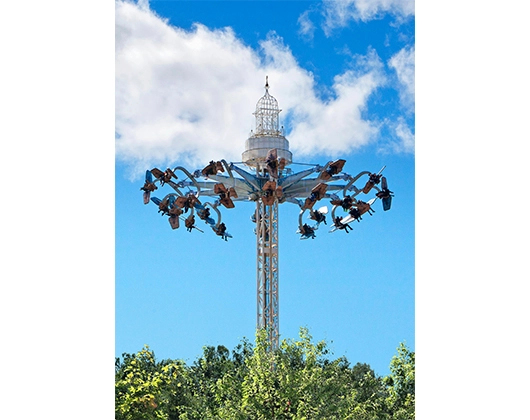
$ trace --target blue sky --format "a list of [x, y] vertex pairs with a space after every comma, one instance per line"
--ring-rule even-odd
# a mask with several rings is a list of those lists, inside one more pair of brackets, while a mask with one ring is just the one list
[[[233, 2], [150, 2], [116, 2], [116, 354], [138, 351], [146, 343], [162, 358], [182, 358], [191, 363], [202, 352], [202, 346], [222, 344], [232, 349], [245, 337], [253, 341], [256, 322], [256, 246], [250, 214], [255, 210], [252, 203], [238, 202], [235, 209], [223, 209], [223, 218], [233, 238], [224, 243], [207, 228], [204, 234], [171, 229], [166, 217], [161, 217], [153, 204], [144, 207], [140, 190], [146, 168], [183, 165], [191, 171], [204, 167], [211, 159], [239, 162], [250, 130], [255, 128], [253, 114], [257, 100], [264, 94], [265, 75], [269, 77], [270, 93], [279, 101], [280, 114], [295, 162], [324, 164], [339, 157], [347, 160], [343, 171], [355, 175], [362, 171], [378, 172], [386, 164], [385, 175], [395, 196], [392, 211], [383, 212], [381, 204], [350, 233], [334, 232], [322, 225], [315, 240], [301, 241], [296, 233], [299, 208], [287, 202], [280, 206], [280, 338], [296, 338], [300, 327], [308, 327], [315, 340], [327, 340], [335, 357], [346, 355], [351, 362], [369, 363], [378, 374], [387, 374], [389, 363], [400, 341], [415, 349], [414, 312], [414, 123], [414, 3], [394, 1], [385, 5], [352, 2], [339, 9], [336, 2], [279, 1]], [[292, 166], [295, 172], [306, 168]]]
[[[2, 199], [2, 287], [1, 300], [3, 373], [7, 413], [38, 416], [49, 410], [57, 418], [99, 418], [112, 415], [114, 400], [113, 356], [149, 343], [159, 356], [195, 359], [204, 344], [234, 345], [242, 334], [251, 336], [254, 325], [254, 263], [229, 265], [235, 249], [239, 254], [252, 239], [245, 206], [234, 208], [234, 238], [226, 243], [210, 236], [170, 231], [167, 221], [141, 202], [139, 173], [152, 162], [134, 162], [141, 156], [193, 166], [193, 156], [161, 153], [168, 150], [161, 110], [178, 106], [159, 86], [156, 92], [169, 107], [152, 105], [153, 115], [134, 107], [129, 111], [146, 118], [145, 131], [153, 130], [160, 144], [140, 151], [117, 147], [116, 6], [111, 2], [9, 2], [0, 17], [3, 58], [0, 103], [2, 109], [0, 166], [8, 178]], [[415, 19], [415, 114], [406, 113], [407, 95], [387, 62], [394, 52], [372, 41], [387, 85], [375, 78], [378, 60], [368, 60], [362, 74], [372, 74], [378, 86], [370, 91], [356, 133], [370, 120], [381, 135], [358, 148], [338, 150], [345, 144], [337, 141], [334, 154], [346, 157], [346, 172], [385, 165], [391, 189], [396, 192], [392, 210], [363, 220], [339, 247], [335, 235], [319, 231], [315, 241], [299, 241], [290, 225], [297, 210], [288, 204], [281, 207], [280, 333], [294, 337], [300, 324], [309, 326], [315, 338], [331, 340], [335, 354], [366, 362], [382, 374], [398, 340], [410, 338], [395, 327], [387, 329], [381, 346], [369, 341], [381, 338], [360, 328], [383, 325], [382, 304], [395, 305], [401, 296], [386, 275], [393, 269], [382, 259], [359, 254], [368, 245], [382, 254], [414, 255], [415, 327], [394, 317], [388, 325], [403, 325], [414, 337], [417, 360], [417, 419], [516, 417], [526, 409], [526, 388], [522, 382], [530, 374], [526, 347], [529, 312], [527, 288], [529, 223], [524, 186], [529, 162], [524, 147], [528, 134], [526, 98], [530, 97], [527, 10], [520, 2], [488, 3], [446, 1], [443, 6], [417, 1]], [[328, 109], [315, 99], [334, 98], [333, 78], [355, 68], [352, 56], [344, 53], [345, 40], [323, 53], [339, 61], [312, 64], [311, 49], [374, 25], [386, 27], [395, 53], [405, 46], [395, 35], [401, 30], [387, 13], [373, 20], [347, 20], [328, 37], [323, 31], [322, 9], [300, 2], [300, 11], [292, 15], [290, 32], [271, 25], [296, 58], [295, 79], [315, 88], [300, 102], [295, 92], [284, 93], [289, 74], [269, 73], [272, 94], [279, 100], [283, 119], [294, 102], [305, 104], [298, 110], [309, 113]], [[204, 138], [233, 119], [233, 149], [215, 150], [216, 142], [200, 145], [209, 148], [207, 160], [232, 153], [237, 158], [251, 127], [254, 105], [263, 92], [263, 72], [275, 66], [258, 66], [231, 82], [232, 66], [223, 78], [200, 79], [206, 88], [193, 90], [197, 104], [209, 103], [196, 93], [211, 92], [217, 102], [225, 82], [223, 96], [245, 79], [245, 94], [234, 94], [243, 104], [226, 104], [227, 113], [207, 115], [216, 127], [192, 126]], [[177, 270], [193, 265], [179, 241], [185, 241], [201, 253], [239, 271], [224, 284], [207, 274], [191, 280]], [[357, 276], [346, 284], [330, 278], [325, 268], [303, 281], [296, 276], [305, 270], [303, 257], [317, 256], [326, 268], [345, 267]], [[288, 133], [294, 155], [301, 156], [306, 143], [311, 158], [320, 163], [330, 158], [315, 142], [298, 142]], [[235, 37], [254, 52], [269, 28], [256, 33], [233, 26]], [[188, 341], [178, 340], [187, 325], [209, 325], [195, 314], [197, 305], [214, 323], [211, 330], [187, 330]], [[415, 246], [372, 241], [376, 234], [408, 239], [414, 222]], [[305, 12], [314, 26], [313, 41], [298, 37], [300, 17]], [[124, 306], [123, 290], [147, 296], [134, 309]], [[398, 151], [404, 144], [414, 117], [414, 155]], [[227, 331], [211, 314], [231, 316], [237, 326]], [[137, 277], [136, 288], [124, 289], [125, 266]], [[370, 58], [368, 46], [350, 42], [349, 51]], [[27, 404], [28, 378], [37, 378], [38, 391]], [[409, 257], [392, 261], [398, 269], [412, 270]], [[155, 310], [171, 321], [169, 328], [156, 319]], [[167, 329], [178, 334], [172, 343], [165, 342]], [[452, 403], [438, 404], [450, 388]], [[354, 348], [353, 333], [367, 339]], [[119, 334], [129, 335], [132, 344], [120, 343]], [[187, 2], [164, 2], [167, 9], [174, 3], [193, 7]], [[178, 24], [189, 30], [192, 17]], [[160, 274], [167, 264], [176, 274]], [[336, 258], [353, 250], [350, 260]], [[208, 271], [209, 261], [194, 265]], [[324, 128], [339, 128], [323, 119]], [[211, 66], [203, 68], [207, 76], [214, 74]], [[177, 257], [164, 258], [167, 248]], [[397, 130], [400, 115], [406, 124]], [[349, 307], [343, 303], [353, 291]], [[224, 300], [232, 307], [223, 312]], [[130, 132], [141, 133], [141, 125]]]

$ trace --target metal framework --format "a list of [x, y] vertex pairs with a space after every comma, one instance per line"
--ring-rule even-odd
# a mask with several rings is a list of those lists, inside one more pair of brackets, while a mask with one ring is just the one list
[[256, 103], [256, 110], [254, 114], [256, 118], [256, 125], [255, 136], [267, 135], [280, 136], [281, 134], [279, 127], [279, 113], [280, 111], [277, 100], [267, 92], [269, 88], [268, 79], [267, 75], [265, 84], [266, 94]]
[[256, 226], [257, 262], [257, 329], [267, 329], [267, 333], [272, 347], [277, 349], [279, 341], [279, 260], [278, 237], [278, 203], [276, 199], [272, 205], [266, 206], [261, 199], [256, 202]]
[[[265, 94], [256, 104], [256, 129], [246, 141], [241, 164], [245, 165], [251, 172], [233, 163], [228, 163], [224, 160], [210, 162], [204, 169], [191, 172], [180, 166], [165, 171], [155, 168], [146, 171], [145, 185], [140, 189], [144, 191], [144, 205], [153, 202], [158, 206], [158, 212], [169, 217], [169, 223], [173, 229], [179, 229], [181, 219], [190, 233], [195, 230], [203, 232], [196, 224], [195, 214], [219, 236], [225, 240], [232, 237], [222, 220], [220, 206], [231, 210], [237, 201], [254, 201], [257, 207], [252, 217], [256, 224], [257, 329], [266, 329], [272, 350], [279, 347], [279, 204], [287, 202], [300, 206], [298, 232], [302, 239], [315, 238], [316, 231], [322, 222], [326, 223], [327, 207], [313, 208], [316, 202], [325, 198], [331, 199], [332, 207], [332, 223], [330, 232], [351, 230], [350, 222], [360, 221], [365, 213], [372, 214], [371, 205], [379, 198], [383, 203], [383, 210], [390, 209], [392, 194], [380, 169], [379, 174], [363, 170], [354, 177], [341, 171], [346, 161], [340, 159], [322, 166], [317, 164], [302, 164], [310, 167], [296, 173], [287, 167], [293, 163], [288, 141], [279, 125], [279, 109], [277, 100], [269, 94], [268, 76], [265, 85]], [[150, 195], [159, 187], [168, 184], [173, 190], [161, 199]], [[355, 197], [368, 193], [376, 191], [375, 197], [365, 202]], [[369, 177], [361, 189], [355, 183], [365, 176]], [[303, 221], [306, 214], [316, 223], [311, 226]], [[203, 197], [216, 197], [214, 202], [202, 202]], [[337, 210], [348, 213], [342, 217], [335, 214]], [[176, 174], [180, 172], [184, 175], [180, 179]]]

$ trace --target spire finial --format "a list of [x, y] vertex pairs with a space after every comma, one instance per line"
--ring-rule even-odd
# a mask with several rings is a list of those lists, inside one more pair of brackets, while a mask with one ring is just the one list
[[266, 82], [265, 87], [267, 91], [269, 87], [268, 80], [268, 74], [266, 77]]

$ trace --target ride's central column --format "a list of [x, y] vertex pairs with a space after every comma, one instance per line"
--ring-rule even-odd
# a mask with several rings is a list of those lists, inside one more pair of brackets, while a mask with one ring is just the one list
[[[278, 197], [275, 193], [279, 176], [278, 166], [280, 161], [286, 166], [292, 163], [292, 154], [289, 150], [289, 143], [283, 134], [283, 129], [279, 123], [280, 110], [276, 99], [269, 92], [268, 76], [266, 77], [265, 94], [258, 100], [254, 114], [256, 120], [255, 129], [245, 143], [246, 148], [242, 155], [242, 162], [255, 170], [256, 181], [262, 190], [256, 195], [256, 214], [255, 212], [257, 247], [257, 329], [266, 329], [271, 349], [278, 349], [279, 339], [278, 260]], [[275, 163], [274, 168], [269, 167], [269, 153], [273, 149], [275, 154], [272, 159]], [[267, 188], [267, 180], [272, 183]], [[268, 193], [263, 190], [269, 188]], [[275, 195], [273, 199], [271, 194]], [[264, 195], [266, 199], [264, 204]]]
[[277, 349], [279, 344], [279, 291], [278, 284], [279, 276], [278, 243], [278, 202], [276, 199], [272, 205], [265, 205], [261, 199], [257, 200], [256, 217], [257, 228], [256, 232], [257, 244], [257, 325], [258, 329], [266, 328], [268, 338], [272, 349]]

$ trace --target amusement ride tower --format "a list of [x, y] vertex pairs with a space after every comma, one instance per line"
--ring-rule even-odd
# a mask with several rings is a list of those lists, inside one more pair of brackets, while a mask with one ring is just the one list
[[[279, 339], [279, 286], [278, 211], [278, 198], [268, 205], [261, 196], [256, 201], [256, 210], [255, 214], [256, 226], [257, 262], [257, 329], [266, 328], [273, 347], [277, 347]], [[256, 122], [255, 131], [246, 142], [246, 149], [242, 156], [243, 163], [255, 170], [256, 179], [267, 179], [269, 150], [276, 150], [276, 158], [283, 159], [284, 167], [292, 163], [292, 155], [289, 149], [289, 143], [280, 130], [279, 123], [279, 109], [277, 100], [269, 94], [268, 76], [265, 86], [265, 95], [257, 102], [255, 114]]]
[[[266, 329], [271, 350], [279, 347], [279, 247], [278, 232], [279, 226], [278, 209], [280, 203], [289, 202], [300, 207], [298, 231], [302, 239], [315, 238], [315, 232], [322, 222], [326, 223], [327, 207], [313, 208], [316, 202], [329, 197], [332, 206], [330, 232], [340, 230], [349, 231], [351, 222], [360, 221], [363, 214], [373, 212], [371, 206], [378, 198], [382, 200], [384, 210], [388, 210], [391, 204], [392, 192], [388, 190], [386, 178], [381, 175], [382, 169], [377, 173], [362, 171], [354, 177], [341, 171], [346, 161], [342, 159], [328, 162], [324, 167], [317, 164], [298, 164], [310, 167], [297, 173], [286, 167], [293, 163], [288, 141], [279, 125], [280, 110], [276, 99], [269, 94], [269, 85], [267, 76], [264, 96], [257, 101], [255, 113], [256, 127], [247, 140], [240, 164], [245, 165], [249, 171], [224, 160], [212, 161], [205, 167], [192, 173], [180, 166], [165, 171], [155, 168], [146, 171], [145, 185], [140, 189], [144, 191], [144, 205], [153, 202], [158, 206], [158, 212], [168, 216], [171, 227], [178, 230], [182, 219], [188, 231], [201, 230], [196, 224], [195, 214], [220, 237], [225, 240], [231, 236], [222, 220], [220, 208], [233, 209], [236, 201], [255, 201], [256, 207], [252, 219], [256, 224], [256, 237], [257, 329]], [[161, 199], [150, 195], [158, 188], [157, 184], [162, 187], [167, 184], [173, 189]], [[360, 194], [368, 194], [375, 190], [376, 196], [366, 202], [356, 198]], [[312, 226], [302, 221], [305, 212], [316, 223]], [[355, 184], [364, 175], [367, 179], [362, 188], [358, 188]], [[203, 197], [216, 197], [214, 202], [202, 202]], [[343, 216], [335, 216], [336, 210], [343, 211]], [[176, 176], [178, 172], [184, 173], [182, 179]]]

